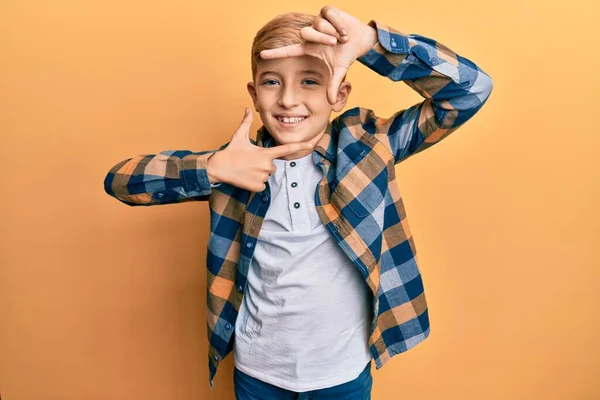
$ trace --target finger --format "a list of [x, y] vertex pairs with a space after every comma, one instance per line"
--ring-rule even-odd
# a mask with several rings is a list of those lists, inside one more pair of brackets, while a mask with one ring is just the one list
[[288, 57], [301, 56], [306, 54], [305, 49], [303, 44], [294, 44], [296, 45], [291, 45], [268, 50], [264, 50], [260, 52], [260, 57], [263, 59], [286, 58]]
[[301, 37], [308, 42], [317, 43], [331, 46], [337, 44], [338, 41], [336, 36], [333, 36], [316, 30], [312, 27], [303, 27], [300, 33]]
[[265, 162], [263, 166], [262, 167], [264, 171], [265, 171], [270, 175], [276, 171], [276, 166], [273, 160], [265, 160]]
[[232, 140], [238, 140], [242, 139], [246, 142], [249, 142], [249, 134], [253, 118], [252, 113], [248, 107], [245, 108], [245, 113], [240, 125], [234, 134]]
[[330, 104], [335, 104], [337, 101], [337, 99], [339, 88], [347, 70], [342, 67], [338, 67], [333, 70], [333, 74], [327, 89], [327, 97]]
[[314, 21], [312, 25], [314, 29], [318, 31], [337, 38], [339, 42], [340, 41], [345, 42], [348, 40], [348, 36], [342, 36], [330, 22], [320, 16], [317, 16]]
[[345, 25], [342, 18], [340, 14], [340, 10], [334, 7], [328, 5], [322, 8], [320, 15], [324, 17], [328, 21], [331, 23], [338, 33], [342, 36], [347, 36], [347, 31]]
[[280, 145], [270, 148], [263, 149], [267, 154], [274, 159], [278, 158], [304, 150], [312, 149], [315, 146], [309, 142], [302, 142], [300, 143], [293, 143], [282, 145]]
[[348, 40], [348, 36], [340, 34], [336, 29], [329, 21], [319, 16], [313, 21], [313, 28], [319, 32], [321, 32], [336, 38], [338, 42], [346, 43]]

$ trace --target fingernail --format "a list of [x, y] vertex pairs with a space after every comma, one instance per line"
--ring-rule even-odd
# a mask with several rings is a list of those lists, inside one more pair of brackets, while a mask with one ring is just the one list
[[347, 33], [346, 29], [342, 29], [341, 31], [342, 35], [345, 35], [343, 36], [347, 35]]
[[337, 42], [338, 41], [334, 38], [332, 38], [329, 40], [330, 44], [335, 45]]

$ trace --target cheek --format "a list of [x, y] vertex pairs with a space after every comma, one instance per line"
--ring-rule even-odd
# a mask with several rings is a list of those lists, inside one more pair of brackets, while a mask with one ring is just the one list
[[273, 98], [272, 100], [273, 95], [269, 96], [269, 94], [266, 95], [262, 94], [264, 95], [258, 97], [257, 102], [258, 106], [260, 107], [262, 111], [266, 111], [272, 107], [273, 103]]
[[316, 112], [320, 114], [326, 112], [331, 109], [331, 105], [327, 101], [326, 93], [324, 92], [312, 93], [305, 98], [305, 103]]
[[311, 110], [316, 117], [320, 118], [324, 118], [330, 114], [332, 110], [331, 105], [325, 100], [326, 101], [322, 101], [314, 102], [311, 106]]

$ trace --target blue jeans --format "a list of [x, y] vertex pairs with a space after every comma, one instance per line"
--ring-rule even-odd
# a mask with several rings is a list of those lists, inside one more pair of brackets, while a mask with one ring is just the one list
[[336, 400], [370, 400], [372, 387], [371, 362], [369, 362], [359, 376], [354, 380], [332, 387], [306, 392], [296, 392], [287, 390], [261, 381], [246, 374], [234, 367], [234, 388], [236, 400], [319, 400], [323, 399]]

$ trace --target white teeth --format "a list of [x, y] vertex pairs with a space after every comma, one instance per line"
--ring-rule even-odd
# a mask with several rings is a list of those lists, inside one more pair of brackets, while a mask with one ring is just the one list
[[277, 117], [278, 120], [285, 123], [296, 123], [300, 122], [306, 118], [307, 117], [290, 117], [292, 118], [284, 117]]

